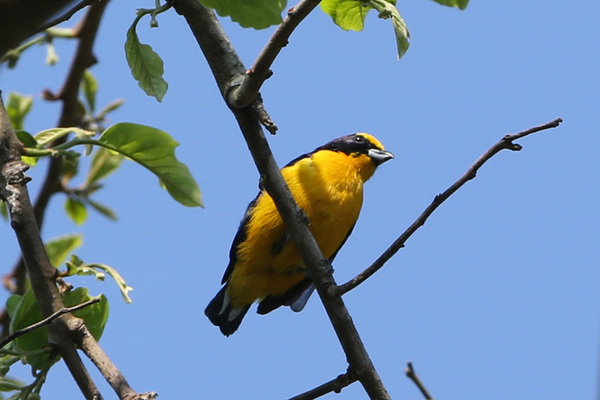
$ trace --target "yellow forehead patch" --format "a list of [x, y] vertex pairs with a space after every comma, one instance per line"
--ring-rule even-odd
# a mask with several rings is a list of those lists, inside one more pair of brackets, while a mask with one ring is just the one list
[[366, 133], [361, 132], [356, 134], [359, 135], [363, 137], [369, 141], [373, 144], [378, 148], [382, 150], [384, 149], [384, 147], [380, 141], [372, 135], [371, 135], [367, 133]]

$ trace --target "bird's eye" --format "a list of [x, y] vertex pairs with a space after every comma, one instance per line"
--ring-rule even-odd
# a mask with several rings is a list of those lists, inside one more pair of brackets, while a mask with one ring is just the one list
[[356, 136], [355, 138], [355, 142], [360, 143], [364, 142], [364, 137], [360, 136]]

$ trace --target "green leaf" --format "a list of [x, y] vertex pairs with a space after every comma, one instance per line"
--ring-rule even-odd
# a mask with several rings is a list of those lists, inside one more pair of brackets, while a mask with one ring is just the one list
[[8, 211], [8, 207], [6, 203], [2, 200], [0, 200], [0, 214], [7, 222], [9, 217], [8, 215], [9, 213]]
[[22, 130], [25, 118], [30, 111], [32, 106], [33, 100], [33, 96], [24, 96], [17, 93], [10, 93], [8, 100], [6, 104], [6, 110], [8, 114], [10, 120], [15, 130]]
[[103, 264], [88, 264], [89, 267], [104, 271], [114, 279], [118, 286], [124, 301], [127, 303], [132, 303], [132, 300], [129, 295], [129, 291], [133, 291], [133, 288], [127, 284], [123, 277], [119, 274], [117, 270], [107, 265]]
[[27, 147], [35, 148], [37, 146], [37, 142], [33, 136], [27, 132], [23, 130], [16, 130], [15, 133], [24, 146]]
[[323, 11], [330, 16], [331, 16], [335, 24], [346, 30], [362, 31], [364, 27], [364, 22], [367, 14], [372, 8], [365, 2], [354, 0], [322, 0], [320, 4]]
[[100, 281], [104, 281], [105, 277], [105, 273], [97, 270], [89, 266], [82, 260], [76, 254], [71, 255], [71, 260], [66, 262], [67, 268], [67, 276], [79, 275], [82, 276], [90, 275], [94, 276], [96, 280]]
[[109, 112], [111, 112], [117, 109], [122, 106], [125, 101], [124, 99], [118, 99], [113, 101], [106, 106], [98, 113], [97, 118], [99, 120], [103, 120]]
[[16, 312], [18, 306], [21, 301], [22, 297], [21, 295], [13, 294], [7, 299], [6, 304], [6, 310], [11, 319], [14, 319]]
[[65, 204], [65, 210], [70, 219], [78, 225], [82, 225], [86, 221], [87, 217], [87, 210], [84, 204], [80, 201], [71, 197], [67, 197]]
[[[11, 322], [9, 330], [11, 334], [17, 331], [27, 327], [42, 320], [42, 317], [32, 290], [30, 288], [22, 297], [16, 309], [15, 315]], [[48, 336], [46, 327], [41, 327], [17, 338], [13, 342], [17, 349], [26, 352], [30, 352], [40, 350], [48, 345]], [[27, 357], [27, 362], [35, 368], [40, 369], [45, 365], [49, 358], [49, 354], [44, 354], [31, 357]]]
[[436, 2], [442, 5], [454, 7], [458, 7], [459, 9], [463, 10], [467, 7], [469, 0], [433, 0]]
[[[23, 130], [15, 130], [15, 133], [19, 139], [22, 143], [24, 147], [35, 149], [37, 146], [37, 142], [33, 136], [29, 133]], [[36, 165], [38, 158], [36, 157], [21, 156], [22, 161], [29, 165], [34, 166]]]
[[62, 264], [69, 254], [82, 245], [83, 241], [83, 236], [79, 234], [72, 234], [58, 237], [49, 241], [45, 244], [45, 247], [51, 262], [51, 264], [57, 268]]
[[66, 128], [53, 128], [42, 131], [36, 134], [34, 137], [38, 144], [38, 146], [45, 146], [49, 144], [55, 140], [66, 135], [70, 133], [74, 133], [78, 137], [90, 137], [95, 135], [95, 132], [86, 130], [80, 128], [72, 127]]
[[100, 148], [94, 155], [89, 172], [87, 177], [85, 186], [89, 186], [98, 181], [104, 178], [116, 170], [121, 164], [123, 157], [121, 154], [116, 154], [112, 153], [106, 149]]
[[83, 92], [89, 108], [90, 112], [93, 113], [95, 109], [96, 94], [98, 87], [97, 81], [94, 76], [89, 69], [86, 70], [82, 79], [82, 84]]
[[11, 391], [20, 390], [24, 385], [24, 384], [18, 381], [14, 380], [10, 378], [2, 377], [0, 377], [0, 391], [3, 392], [7, 392]]
[[59, 57], [56, 52], [54, 46], [52, 42], [48, 42], [47, 45], [47, 53], [46, 60], [45, 60], [47, 65], [52, 66], [59, 62]]
[[65, 187], [70, 181], [70, 180], [78, 174], [79, 166], [79, 159], [77, 158], [64, 157], [61, 166], [62, 183]]
[[127, 61], [133, 76], [138, 82], [139, 86], [145, 91], [147, 95], [155, 97], [160, 102], [161, 102], [168, 88], [168, 84], [162, 77], [164, 71], [163, 62], [159, 55], [153, 51], [149, 45], [140, 43], [139, 39], [135, 30], [137, 23], [134, 23], [129, 29], [127, 33], [127, 39], [125, 45], [125, 49]]
[[123, 277], [119, 274], [117, 270], [107, 265], [95, 263], [87, 264], [81, 260], [77, 255], [71, 255], [71, 261], [66, 263], [68, 270], [68, 276], [79, 275], [83, 276], [88, 275], [94, 276], [98, 281], [104, 281], [106, 274], [108, 274], [114, 279], [117, 284], [125, 302], [132, 303], [132, 301], [128, 293], [134, 289], [127, 284]]
[[[100, 295], [100, 302], [88, 306], [74, 312], [73, 315], [79, 318], [83, 319], [88, 329], [94, 338], [98, 341], [101, 337], [107, 321], [109, 312], [109, 308], [107, 299], [104, 295]], [[78, 288], [74, 290], [63, 293], [63, 299], [65, 307], [72, 307], [93, 299], [93, 297], [89, 295], [87, 288]]]
[[[393, 25], [397, 43], [398, 61], [405, 54], [409, 47], [409, 43], [410, 35], [406, 24], [404, 20], [396, 7], [388, 3], [384, 3], [389, 11], [391, 20]], [[380, 12], [380, 17], [382, 14]]]
[[320, 4], [324, 12], [331, 16], [334, 22], [344, 30], [348, 30], [361, 31], [364, 27], [364, 23], [367, 13], [373, 9], [377, 10], [379, 18], [386, 19], [391, 19], [394, 29], [397, 44], [398, 60], [408, 51], [410, 34], [404, 20], [395, 6], [395, 0], [323, 0]]
[[[21, 301], [17, 307], [15, 316], [12, 320], [10, 326], [10, 332], [13, 333], [29, 326], [42, 320], [41, 313], [37, 304], [32, 290], [30, 288], [22, 297]], [[104, 295], [100, 295], [100, 302], [84, 308], [73, 313], [76, 316], [83, 319], [91, 333], [97, 341], [101, 336], [105, 326], [108, 316], [108, 302]], [[40, 350], [48, 346], [48, 334], [45, 325], [15, 339], [14, 343], [18, 350], [26, 352], [31, 352]], [[63, 294], [63, 301], [66, 307], [72, 307], [92, 299], [86, 288], [78, 288]], [[36, 369], [41, 369], [49, 360], [49, 352], [31, 357], [27, 357], [26, 361]]]
[[287, 3], [287, 0], [255, 0], [251, 1], [229, 0], [198, 0], [202, 5], [206, 7], [215, 9], [220, 16], [230, 16], [232, 20], [238, 23], [243, 27], [251, 27], [257, 29], [263, 29], [273, 25], [279, 25], [282, 21], [281, 14]]
[[145, 167], [158, 176], [161, 183], [175, 200], [186, 206], [193, 207], [198, 206], [202, 207], [201, 193], [197, 184], [190, 173], [186, 165], [178, 161], [175, 156], [175, 149], [179, 144], [168, 134], [155, 128], [131, 123], [120, 123], [107, 128], [98, 141], [110, 146], [110, 149], [120, 153]]
[[91, 207], [92, 207], [98, 212], [113, 221], [117, 221], [118, 219], [116, 213], [110, 208], [102, 204], [92, 200], [88, 198], [87, 201]]

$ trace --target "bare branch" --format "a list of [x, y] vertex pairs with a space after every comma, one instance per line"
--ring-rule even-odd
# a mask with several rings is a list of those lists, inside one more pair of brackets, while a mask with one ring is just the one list
[[417, 387], [421, 392], [426, 400], [432, 400], [432, 397], [415, 372], [411, 361], [407, 362], [407, 367], [405, 371], [406, 376], [413, 381]]
[[8, 336], [0, 342], [0, 348], [2, 348], [12, 341], [21, 336], [34, 330], [46, 325], [50, 323], [55, 319], [64, 314], [73, 312], [99, 302], [101, 298], [96, 298], [72, 307], [66, 308], [61, 309], [47, 317], [38, 322], [31, 325], [27, 327], [16, 331]]
[[348, 372], [344, 374], [340, 375], [334, 379], [306, 392], [293, 397], [287, 400], [312, 400], [320, 397], [332, 392], [340, 393], [343, 388], [348, 386], [356, 381], [356, 378], [352, 377]]
[[485, 152], [466, 172], [466, 173], [445, 191], [435, 197], [433, 201], [406, 231], [399, 236], [396, 240], [374, 263], [348, 282], [336, 287], [330, 287], [329, 292], [329, 296], [340, 296], [358, 286], [381, 268], [393, 256], [404, 246], [406, 241], [425, 223], [427, 219], [441, 204], [466, 183], [475, 178], [477, 171], [490, 159], [496, 154], [502, 150], [507, 149], [514, 151], [518, 151], [522, 148], [520, 144], [512, 143], [516, 140], [537, 132], [557, 127], [562, 121], [561, 117], [542, 125], [534, 127], [512, 135], [507, 135]]
[[[307, 272], [315, 285], [346, 355], [352, 371], [363, 386], [371, 399], [378, 399], [382, 400], [390, 398], [361, 340], [357, 330], [341, 298], [331, 298], [326, 295], [327, 287], [335, 284], [331, 271], [331, 267], [321, 252], [307, 225], [306, 218], [295, 202], [279, 170], [255, 114], [249, 107], [241, 108], [230, 107], [237, 121], [263, 180], [266, 189], [273, 199], [307, 268]], [[231, 44], [221, 27], [214, 13], [200, 5], [196, 0], [177, 0], [174, 5], [176, 10], [186, 18], [214, 74], [224, 99], [227, 101], [229, 90], [237, 85], [236, 81], [243, 73], [244, 69]]]
[[39, 27], [37, 32], [43, 31], [60, 23], [64, 22], [68, 20], [77, 12], [87, 6], [103, 1], [104, 0], [83, 0], [74, 6], [66, 12], [60, 16], [50, 21]]
[[279, 53], [288, 43], [289, 38], [294, 30], [305, 17], [319, 4], [321, 0], [301, 0], [298, 5], [290, 9], [282, 24], [278, 26], [271, 38], [259, 55], [252, 66], [247, 72], [242, 84], [235, 90], [231, 92], [229, 99], [229, 103], [238, 108], [244, 107], [250, 104], [255, 98], [265, 80], [269, 78], [272, 74], [270, 67]]
[[83, 323], [75, 333], [75, 340], [80, 348], [84, 353], [96, 366], [106, 380], [117, 394], [120, 400], [151, 400], [157, 397], [156, 392], [150, 392], [142, 394], [138, 394], [131, 388], [122, 372], [115, 366], [91, 334]]

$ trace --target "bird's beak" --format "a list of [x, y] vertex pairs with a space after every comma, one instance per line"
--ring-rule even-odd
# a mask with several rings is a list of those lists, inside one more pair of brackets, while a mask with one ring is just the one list
[[367, 155], [373, 160], [376, 165], [379, 165], [389, 160], [394, 158], [394, 156], [390, 151], [377, 149], [369, 149]]

